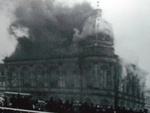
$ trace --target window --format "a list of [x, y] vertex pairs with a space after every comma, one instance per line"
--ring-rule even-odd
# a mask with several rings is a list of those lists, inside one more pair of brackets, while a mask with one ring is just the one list
[[18, 81], [17, 76], [12, 76], [12, 87], [17, 87], [18, 85]]
[[31, 85], [32, 83], [32, 79], [31, 75], [32, 77], [30, 70], [28, 69], [26, 69], [24, 73], [24, 86], [27, 87], [33, 86]]
[[101, 100], [101, 105], [104, 107], [108, 107], [109, 105], [109, 101], [105, 99]]
[[58, 77], [53, 75], [50, 77], [50, 83], [49, 81], [50, 88], [57, 88], [58, 86]]
[[103, 89], [107, 88], [107, 67], [105, 66], [101, 66], [99, 71], [100, 77], [100, 88], [104, 88]]
[[94, 86], [95, 81], [94, 78], [95, 72], [94, 65], [90, 64], [88, 65], [87, 65], [86, 69], [86, 73], [85, 73], [87, 76], [87, 88], [88, 88], [92, 89]]
[[64, 88], [65, 88], [65, 77], [64, 76], [60, 76], [59, 79], [59, 87]]
[[35, 74], [34, 72], [35, 76], [36, 87], [45, 87], [45, 81], [46, 83], [45, 78], [45, 70], [43, 66], [36, 66], [34, 70], [35, 70]]
[[9, 74], [10, 78], [10, 79], [9, 83], [11, 80], [11, 86], [13, 87], [17, 87], [19, 84], [17, 71], [16, 73], [17, 70], [14, 69], [16, 68], [11, 68], [10, 71], [10, 76]]
[[76, 88], [80, 88], [81, 85], [80, 76], [75, 76], [74, 79], [74, 84]]

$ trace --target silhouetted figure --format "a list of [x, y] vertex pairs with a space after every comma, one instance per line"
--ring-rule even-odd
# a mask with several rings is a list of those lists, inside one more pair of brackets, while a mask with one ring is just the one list
[[17, 99], [16, 99], [14, 95], [10, 98], [11, 107], [16, 108]]
[[7, 107], [8, 106], [8, 102], [6, 101], [8, 101], [6, 96], [4, 96], [4, 106]]
[[144, 113], [148, 113], [148, 109], [144, 109]]

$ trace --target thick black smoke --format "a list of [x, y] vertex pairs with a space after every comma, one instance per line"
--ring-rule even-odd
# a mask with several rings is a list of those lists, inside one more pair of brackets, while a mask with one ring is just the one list
[[17, 37], [18, 43], [15, 51], [11, 56], [10, 58], [32, 58], [36, 57], [40, 58], [43, 57], [47, 57], [55, 55], [66, 54], [73, 53], [76, 48], [73, 47], [73, 40], [74, 28], [81, 30], [85, 21], [90, 15], [93, 9], [92, 8], [89, 3], [85, 2], [81, 4], [77, 4], [72, 7], [64, 7], [63, 4], [56, 4], [51, 0], [22, 0], [20, 4], [18, 6], [15, 11], [16, 21], [13, 22], [10, 27], [10, 33], [15, 34], [12, 28], [17, 28], [21, 27], [24, 28], [28, 28], [29, 36], [30, 37]]

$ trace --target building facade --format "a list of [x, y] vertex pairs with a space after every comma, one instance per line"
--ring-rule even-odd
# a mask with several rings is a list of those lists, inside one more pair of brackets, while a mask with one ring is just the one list
[[[122, 74], [123, 74], [120, 80], [119, 96], [120, 100], [120, 106], [125, 106], [129, 108], [140, 109], [144, 108], [145, 104], [145, 93], [144, 93], [146, 77], [147, 73], [143, 70], [135, 65], [131, 64], [127, 64], [126, 66], [122, 66], [124, 69], [122, 69]], [[126, 73], [123, 73], [123, 70], [125, 70]]]
[[101, 17], [101, 10], [99, 9], [94, 11], [91, 15], [86, 21], [82, 31], [80, 34], [77, 31], [74, 35], [74, 45], [73, 45], [76, 49], [76, 53], [70, 54], [51, 56], [47, 58], [38, 59], [16, 59], [4, 58], [4, 64], [1, 65], [1, 83], [5, 90], [6, 91], [21, 92], [25, 92], [30, 93], [36, 98], [41, 97], [47, 99], [51, 97], [58, 99], [79, 101], [97, 104], [104, 106], [109, 106], [113, 105], [129, 107], [136, 108], [144, 108], [144, 95], [141, 86], [142, 83], [140, 82], [139, 73], [146, 74], [143, 70], [137, 70], [137, 66], [133, 65], [127, 65], [124, 67], [127, 72], [125, 76], [126, 77], [122, 76], [123, 70], [123, 66], [118, 56], [114, 52], [114, 45], [113, 41], [114, 39], [112, 29], [109, 23]]
[[145, 101], [146, 99], [145, 104], [145, 108], [149, 110], [147, 111], [150, 111], [150, 93], [149, 89], [148, 89], [144, 91], [145, 93]]

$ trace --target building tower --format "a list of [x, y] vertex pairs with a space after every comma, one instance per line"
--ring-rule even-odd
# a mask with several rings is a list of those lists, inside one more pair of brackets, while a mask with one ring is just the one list
[[117, 102], [115, 99], [116, 91], [118, 87], [114, 87], [120, 82], [118, 81], [121, 74], [120, 69], [118, 56], [114, 54], [113, 39], [114, 41], [113, 32], [111, 26], [106, 20], [102, 18], [102, 11], [99, 7], [99, 0], [98, 2], [97, 9], [93, 10], [90, 17], [85, 21], [84, 26], [82, 32], [74, 37], [74, 40], [78, 46], [81, 67], [82, 81], [82, 95], [83, 100], [87, 100], [93, 102], [94, 102], [103, 106], [114, 105], [114, 103], [117, 104]]

